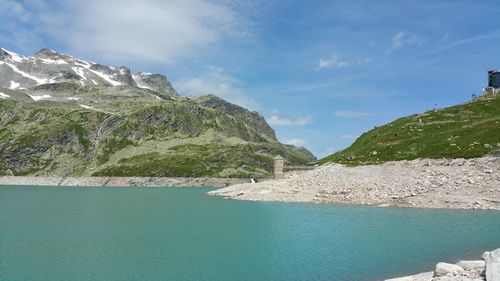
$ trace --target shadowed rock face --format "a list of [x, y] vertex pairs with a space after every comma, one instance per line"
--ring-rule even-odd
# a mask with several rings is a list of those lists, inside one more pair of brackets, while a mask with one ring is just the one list
[[177, 95], [176, 91], [172, 86], [170, 82], [168, 81], [166, 76], [159, 74], [155, 74], [139, 72], [132, 74], [133, 79], [137, 82], [138, 87], [145, 88], [158, 92], [163, 93], [170, 95]]
[[112, 67], [99, 64], [93, 64], [90, 68], [90, 69], [98, 72], [103, 73], [109, 76], [114, 80], [122, 84], [123, 85], [133, 86], [137, 86], [136, 82], [135, 81], [132, 76], [129, 68], [123, 66], [121, 67]]
[[251, 121], [250, 124], [254, 130], [262, 132], [265, 136], [273, 140], [277, 140], [274, 130], [268, 125], [264, 118], [258, 113], [254, 111], [252, 112], [244, 108], [228, 102], [214, 95], [210, 94], [208, 95], [199, 97], [195, 99], [198, 103], [206, 107], [221, 111], [227, 114], [239, 119]]
[[0, 49], [0, 60], [10, 59], [11, 58], [10, 54], [5, 51], [4, 49]]
[[72, 175], [95, 176], [189, 176], [244, 177], [251, 175], [270, 176], [273, 155], [281, 154], [291, 163], [306, 163], [316, 159], [309, 151], [282, 144], [277, 141], [273, 130], [261, 115], [225, 101], [213, 95], [191, 98], [178, 96], [165, 75], [146, 73], [131, 73], [128, 67], [113, 67], [85, 61], [43, 48], [33, 57], [27, 57], [0, 49], [0, 92], [4, 94], [0, 100], [0, 175], [68, 176]]

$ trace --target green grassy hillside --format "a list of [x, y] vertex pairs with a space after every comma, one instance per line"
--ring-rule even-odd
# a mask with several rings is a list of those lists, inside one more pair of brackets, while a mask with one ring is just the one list
[[354, 165], [378, 163], [395, 160], [409, 160], [419, 158], [467, 158], [480, 157], [486, 154], [500, 149], [500, 95], [484, 96], [467, 103], [447, 108], [429, 111], [422, 114], [417, 114], [401, 118], [383, 126], [375, 128], [363, 134], [348, 148], [321, 159], [320, 163], [334, 162]]
[[[150, 90], [133, 87], [101, 87], [81, 86], [69, 83], [59, 83], [40, 86], [20, 91], [0, 88], [9, 98], [0, 99], [0, 175], [67, 176], [199, 176], [226, 177], [271, 176], [273, 156], [280, 154], [293, 164], [312, 162], [315, 158], [308, 150], [278, 143], [274, 131], [258, 113], [250, 111], [211, 95], [197, 98], [166, 96]], [[46, 100], [34, 101], [30, 96], [51, 96]]]

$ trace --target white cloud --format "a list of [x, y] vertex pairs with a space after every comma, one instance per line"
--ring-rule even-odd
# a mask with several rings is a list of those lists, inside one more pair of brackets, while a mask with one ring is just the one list
[[398, 49], [402, 47], [404, 43], [403, 40], [405, 36], [405, 33], [403, 32], [399, 32], [393, 37], [392, 42], [392, 50], [394, 50]]
[[417, 37], [418, 36], [414, 35], [410, 37], [407, 41], [408, 44], [411, 45], [415, 45], [420, 46], [424, 44], [425, 43], [425, 39]]
[[308, 143], [308, 141], [307, 140], [294, 138], [295, 139], [288, 139], [283, 141], [283, 143], [296, 146], [299, 147], [305, 147]]
[[175, 87], [181, 94], [190, 95], [198, 95], [213, 94], [243, 107], [253, 110], [259, 109], [261, 107], [253, 99], [247, 96], [241, 85], [241, 81], [225, 73], [221, 68], [213, 67], [207, 67], [207, 71], [200, 76], [181, 80], [173, 83]]
[[18, 20], [24, 23], [27, 22], [31, 20], [33, 16], [31, 12], [25, 8], [22, 4], [15, 1], [5, 0], [7, 1], [0, 1], [0, 11], [3, 13], [9, 14], [14, 17]]
[[270, 125], [281, 126], [304, 126], [311, 123], [312, 121], [312, 117], [308, 116], [302, 118], [294, 119], [283, 118], [278, 116], [279, 115], [273, 115], [267, 119], [267, 121]]
[[30, 5], [26, 4], [21, 1], [0, 0], [0, 17], [2, 20], [0, 26], [0, 44], [13, 44], [18, 46], [20, 50], [27, 50], [27, 46], [31, 46], [40, 42], [41, 40], [38, 32], [34, 31], [33, 27], [29, 26], [36, 18], [35, 14], [32, 10]]
[[335, 55], [327, 59], [321, 59], [319, 60], [318, 65], [315, 70], [318, 71], [323, 69], [334, 68], [340, 68], [349, 66], [354, 65], [360, 65], [367, 64], [371, 62], [371, 59], [366, 57], [360, 58], [354, 58], [350, 60], [342, 60], [340, 59]]
[[348, 118], [353, 119], [360, 118], [364, 118], [372, 116], [372, 114], [368, 112], [356, 111], [336, 111], [334, 114], [334, 116], [342, 118]]
[[320, 59], [317, 67], [316, 70], [318, 70], [330, 68], [339, 68], [344, 67], [349, 65], [350, 64], [346, 61], [343, 61], [339, 59], [336, 55], [333, 56], [327, 59]]
[[[31, 0], [19, 1], [0, 0], [0, 14], [5, 22], [28, 23], [24, 29], [16, 25], [9, 38], [14, 41], [19, 32], [26, 33], [28, 29], [32, 36], [46, 37], [59, 40], [73, 53], [99, 59], [104, 58], [125, 63], [140, 60], [152, 62], [168, 63], [180, 58], [193, 55], [209, 46], [235, 40], [250, 40], [253, 34], [251, 24], [238, 10], [238, 3], [227, 1], [193, 0], [175, 0], [163, 1], [159, 0], [125, 1], [115, 0], [59, 1], [51, 2], [39, 0], [35, 1]], [[27, 28], [33, 25], [37, 28]], [[23, 37], [30, 37], [24, 33]]]
[[388, 53], [392, 52], [405, 46], [406, 45], [415, 45], [420, 46], [424, 44], [426, 40], [415, 35], [407, 36], [408, 35], [404, 32], [399, 32], [393, 37], [392, 41], [392, 45], [390, 49], [389, 48]]

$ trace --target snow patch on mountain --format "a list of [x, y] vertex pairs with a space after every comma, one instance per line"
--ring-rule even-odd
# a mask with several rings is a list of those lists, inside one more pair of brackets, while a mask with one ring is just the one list
[[47, 64], [51, 64], [62, 65], [67, 64], [69, 63], [61, 59], [57, 60], [47, 59], [40, 59], [43, 63]]
[[74, 65], [83, 67], [87, 69], [91, 67], [93, 63], [87, 62], [88, 61], [83, 61], [78, 59], [74, 59], [76, 60], [73, 63]]
[[5, 62], [1, 62], [0, 60], [0, 65], [2, 65], [4, 64], [8, 66], [15, 72], [19, 74], [24, 77], [28, 78], [37, 82], [38, 85], [48, 83], [46, 82], [50, 82], [46, 79], [42, 79], [31, 75], [18, 69], [15, 65]]
[[52, 99], [52, 96], [48, 95], [49, 94], [41, 95], [29, 95], [28, 93], [28, 97], [29, 96], [35, 101], [45, 100]]
[[10, 96], [1, 92], [0, 93], [0, 99], [3, 99], [10, 98]]
[[93, 108], [93, 107], [81, 104], [78, 105], [81, 107], [87, 109], [95, 110], [95, 108]]
[[138, 82], [138, 80], [134, 79], [135, 80], [138, 87], [141, 88], [145, 89], [154, 90], [150, 87], [149, 87], [142, 83], [142, 81]]
[[84, 80], [88, 80], [87, 79], [85, 76], [83, 69], [78, 67], [72, 67], [71, 69], [78, 75], [84, 79]]
[[15, 82], [16, 81], [10, 81], [10, 87], [8, 88], [13, 89], [18, 89], [20, 86], [20, 84]]
[[103, 79], [107, 82], [114, 86], [119, 86], [123, 84], [117, 81], [113, 80], [111, 75], [108, 75], [101, 72], [90, 69], [89, 69], [91, 72], [97, 75]]

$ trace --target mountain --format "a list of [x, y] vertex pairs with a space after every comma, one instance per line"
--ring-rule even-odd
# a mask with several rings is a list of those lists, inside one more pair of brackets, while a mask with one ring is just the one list
[[367, 132], [362, 135], [348, 148], [321, 159], [320, 163], [336, 162], [353, 165], [378, 163], [395, 160], [409, 160], [419, 158], [469, 158], [480, 157], [500, 150], [500, 95], [485, 95], [466, 103], [442, 109], [434, 110], [401, 118], [395, 121]]
[[32, 57], [22, 56], [0, 48], [0, 175], [71, 176], [197, 176], [230, 177], [267, 176], [271, 174], [273, 156], [280, 154], [293, 164], [300, 164], [316, 160], [314, 156], [306, 149], [278, 143], [274, 131], [260, 114], [230, 103], [213, 95], [194, 97], [179, 96], [164, 75], [139, 72], [134, 74], [126, 67], [112, 67], [85, 61], [44, 48]]
[[50, 49], [43, 49], [38, 52], [32, 57], [28, 57], [22, 56], [4, 49], [0, 49], [0, 87], [11, 89], [24, 89], [45, 84], [49, 84], [65, 82], [69, 82], [85, 86], [125, 86], [138, 87], [152, 90], [167, 95], [178, 95], [164, 75], [139, 72], [135, 73], [131, 73], [129, 68], [123, 66], [119, 67], [107, 66], [86, 61], [68, 55], [60, 54]]

